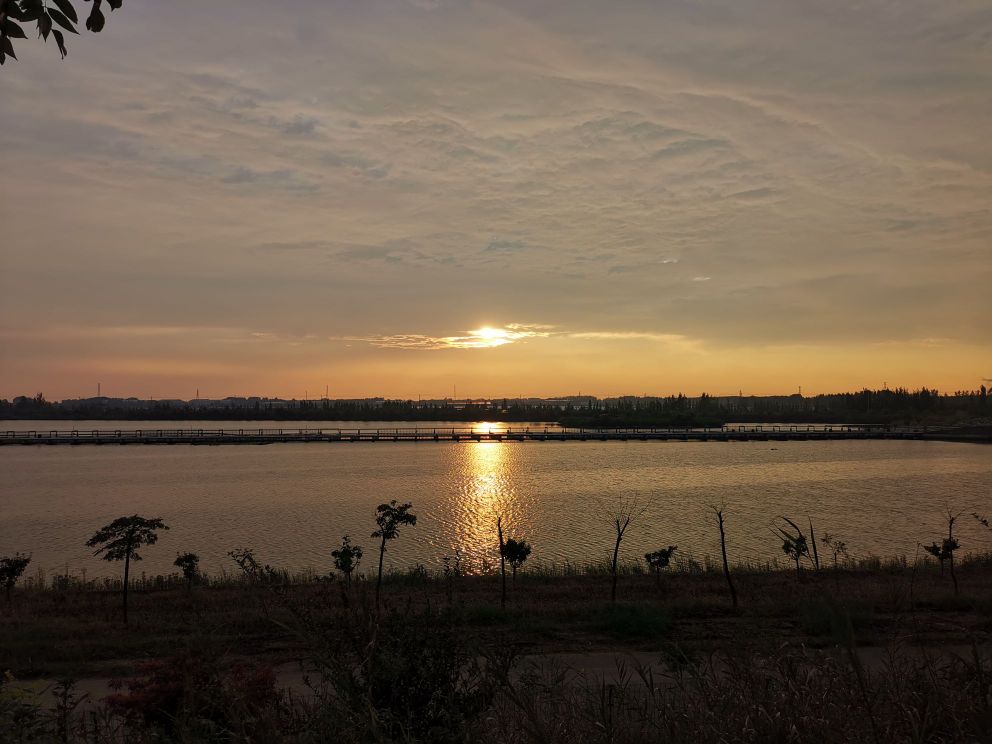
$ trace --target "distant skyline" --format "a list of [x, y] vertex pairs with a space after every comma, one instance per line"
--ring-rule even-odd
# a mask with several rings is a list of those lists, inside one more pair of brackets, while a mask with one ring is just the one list
[[668, 2], [409, 0], [298, 1], [289, 7], [256, 0], [126, 2], [99, 35], [74, 36], [66, 60], [40, 41], [18, 45], [18, 60], [0, 70], [0, 147], [4, 154], [0, 207], [0, 398], [44, 392], [50, 400], [104, 395], [167, 398], [238, 395], [337, 397], [444, 398], [457, 386], [459, 397], [654, 394], [815, 394], [891, 386], [975, 389], [992, 376], [992, 153], [992, 5], [968, 1], [675, 0]]

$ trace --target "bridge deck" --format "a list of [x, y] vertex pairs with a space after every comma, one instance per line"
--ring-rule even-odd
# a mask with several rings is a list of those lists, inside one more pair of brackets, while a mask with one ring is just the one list
[[941, 438], [937, 432], [925, 429], [860, 426], [782, 426], [756, 425], [713, 428], [649, 428], [627, 429], [538, 428], [436, 428], [430, 427], [373, 429], [319, 428], [298, 428], [178, 429], [174, 428], [91, 430], [0, 430], [0, 445], [207, 444], [263, 444], [293, 442], [411, 442], [592, 441], [762, 441], [868, 439], [924, 439]]

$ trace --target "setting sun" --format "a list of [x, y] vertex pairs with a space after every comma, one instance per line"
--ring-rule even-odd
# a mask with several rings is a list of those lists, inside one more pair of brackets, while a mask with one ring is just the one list
[[509, 343], [513, 340], [509, 331], [501, 328], [494, 328], [486, 326], [475, 330], [468, 331], [468, 334], [478, 347], [497, 347]]

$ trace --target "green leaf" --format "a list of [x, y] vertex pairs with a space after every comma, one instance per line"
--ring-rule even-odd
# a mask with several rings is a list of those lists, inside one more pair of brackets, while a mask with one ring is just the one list
[[73, 23], [78, 23], [78, 17], [75, 8], [69, 0], [51, 0]]
[[52, 33], [55, 38], [57, 44], [62, 58], [63, 60], [67, 55], [67, 50], [64, 43], [64, 38], [62, 32], [57, 29], [53, 29]]
[[49, 14], [53, 20], [61, 26], [61, 27], [74, 34], [78, 34], [78, 33], [70, 20], [60, 11], [53, 8], [49, 10]]
[[5, 55], [9, 56], [15, 59], [17, 59], [15, 54], [9, 37], [5, 35], [0, 38], [0, 56]]
[[6, 35], [12, 38], [27, 38], [21, 27], [10, 18], [6, 18], [0, 28]]
[[122, 5], [122, 0], [106, 0], [110, 6], [112, 10], [119, 9]]
[[96, 33], [103, 29], [105, 22], [105, 18], [103, 14], [95, 4], [86, 21], [86, 28], [92, 32]]

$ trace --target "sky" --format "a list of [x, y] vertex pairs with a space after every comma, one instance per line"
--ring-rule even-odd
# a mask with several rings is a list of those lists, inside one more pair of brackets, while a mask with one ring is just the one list
[[973, 390], [992, 375], [992, 7], [988, 0], [653, 0], [647, 1], [295, 0], [292, 4], [249, 0], [127, 0], [99, 35], [70, 36], [64, 62], [52, 44], [22, 39], [0, 74], [0, 398], [42, 392], [51, 399], [96, 395], [181, 398], [239, 395], [365, 397], [666, 394], [814, 393], [896, 385]]

